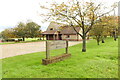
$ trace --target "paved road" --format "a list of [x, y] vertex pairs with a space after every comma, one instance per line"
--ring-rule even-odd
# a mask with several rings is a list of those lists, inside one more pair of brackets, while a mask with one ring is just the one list
[[[28, 54], [29, 53], [40, 52], [45, 51], [46, 46], [45, 45], [45, 41], [41, 41], [43, 42], [38, 42], [24, 43], [12, 44], [0, 45], [0, 55], [3, 55], [1, 56], [3, 57], [0, 56], [0, 59], [14, 56], [19, 55]], [[70, 41], [69, 44], [69, 46], [72, 46], [82, 42], [78, 41]]]

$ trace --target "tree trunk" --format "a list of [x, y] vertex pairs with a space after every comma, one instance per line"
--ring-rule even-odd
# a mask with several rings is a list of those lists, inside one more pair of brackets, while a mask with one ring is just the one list
[[100, 36], [96, 36], [97, 41], [97, 45], [99, 45], [100, 40]]
[[99, 45], [99, 40], [97, 40], [97, 44]]
[[83, 36], [83, 41], [82, 48], [82, 52], [86, 52], [86, 38], [87, 37]]
[[116, 38], [113, 39], [116, 41]]
[[25, 37], [23, 37], [23, 41], [25, 41]]
[[99, 46], [99, 41], [97, 43]]
[[116, 42], [116, 32], [114, 30], [113, 35], [113, 37]]
[[104, 39], [102, 39], [102, 43], [105, 43]]
[[116, 42], [116, 35], [114, 35], [114, 39]]
[[43, 41], [44, 39], [44, 34], [43, 36]]

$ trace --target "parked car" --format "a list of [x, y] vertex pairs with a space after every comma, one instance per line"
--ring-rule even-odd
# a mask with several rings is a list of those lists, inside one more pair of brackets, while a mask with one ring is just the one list
[[17, 42], [22, 41], [22, 39], [4, 39], [3, 42], [15, 42], [13, 41]]

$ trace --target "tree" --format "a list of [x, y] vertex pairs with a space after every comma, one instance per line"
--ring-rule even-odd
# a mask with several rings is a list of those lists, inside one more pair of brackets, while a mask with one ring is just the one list
[[39, 35], [39, 33], [38, 33], [40, 29], [40, 26], [37, 24], [33, 22], [29, 22], [25, 24], [21, 22], [20, 22], [17, 27], [14, 28], [14, 34], [18, 36], [19, 37], [23, 38], [23, 41], [25, 41], [25, 37], [26, 38], [30, 37], [31, 38], [35, 37]]
[[98, 46], [100, 42], [101, 40], [103, 44], [104, 42], [104, 36], [106, 35], [106, 31], [107, 29], [105, 25], [101, 25], [103, 24], [101, 23], [94, 25], [90, 32], [90, 35], [95, 36], [95, 38], [97, 42]]
[[27, 31], [26, 24], [25, 24], [21, 22], [20, 22], [17, 27], [14, 28], [14, 34], [18, 36], [17, 37], [23, 38], [23, 41], [25, 41], [25, 37], [27, 37]]
[[14, 30], [11, 28], [7, 28], [9, 29], [6, 29], [0, 33], [1, 37], [4, 39], [12, 38], [16, 37], [14, 34]]
[[116, 42], [118, 30], [118, 17], [116, 16], [106, 16], [106, 18], [105, 16], [103, 20], [105, 20], [106, 24], [108, 27], [108, 31], [109, 35], [113, 36], [113, 37]]
[[41, 36], [42, 30], [40, 30], [38, 31], [37, 32], [38, 35], [36, 36], [40, 38], [41, 41], [43, 36], [42, 34]]
[[[113, 8], [107, 12], [106, 13], [107, 9], [105, 12], [104, 8], [100, 2], [100, 4], [96, 4], [92, 2], [82, 2], [81, 0], [81, 2], [77, 0], [73, 0], [73, 1], [65, 3], [64, 2], [60, 4], [54, 3], [52, 4], [52, 8], [47, 8], [43, 6], [41, 6], [41, 8], [50, 10], [50, 13], [46, 14], [48, 15], [43, 14], [44, 16], [48, 16], [49, 17], [45, 19], [52, 21], [50, 20], [54, 21], [53, 20], [57, 21], [56, 20], [61, 22], [65, 22], [71, 26], [76, 32], [78, 34], [82, 37], [83, 42], [82, 47], [82, 52], [86, 52], [86, 37], [90, 30], [92, 29], [93, 25], [97, 23], [98, 21], [99, 23], [100, 18], [106, 14], [110, 13], [115, 7], [111, 7]], [[77, 25], [82, 29], [82, 33], [77, 32], [76, 28], [75, 30], [75, 25]]]
[[26, 25], [27, 32], [26, 30], [27, 34], [27, 36], [33, 38], [34, 37], [36, 37], [41, 34], [39, 33], [40, 31], [40, 26], [34, 22], [28, 22]]

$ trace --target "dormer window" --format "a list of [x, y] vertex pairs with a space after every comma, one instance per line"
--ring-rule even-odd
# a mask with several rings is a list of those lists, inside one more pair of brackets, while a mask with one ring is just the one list
[[50, 30], [53, 30], [53, 28], [50, 28]]

